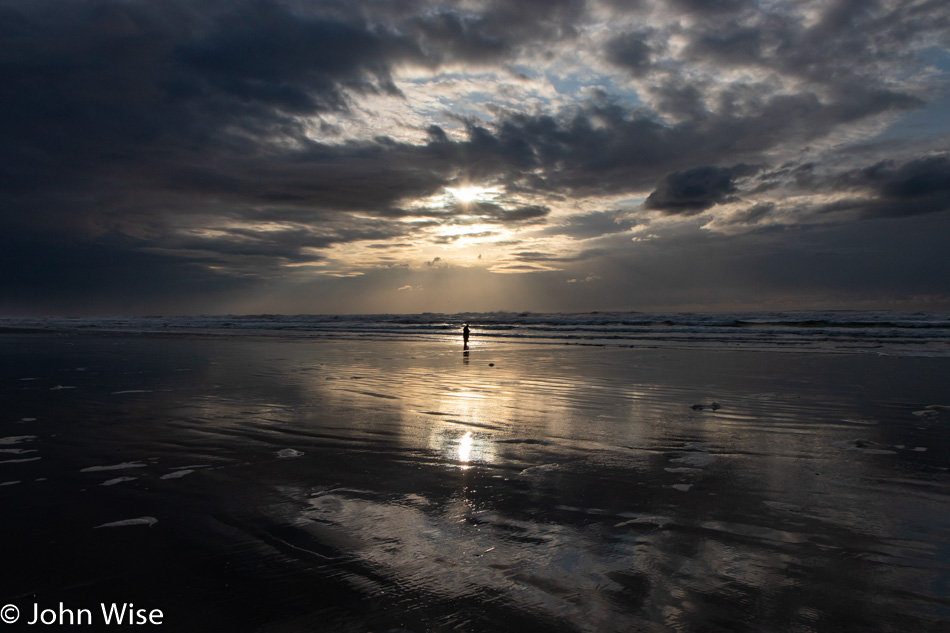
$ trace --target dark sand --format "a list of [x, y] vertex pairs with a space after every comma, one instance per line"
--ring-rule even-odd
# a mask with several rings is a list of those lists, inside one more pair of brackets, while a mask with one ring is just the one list
[[950, 411], [924, 407], [950, 404], [950, 359], [523, 345], [474, 346], [469, 356], [441, 343], [271, 340], [243, 338], [8, 336], [0, 336], [0, 483], [2, 563], [0, 604], [14, 603], [26, 617], [34, 606], [96, 609], [101, 602], [127, 602], [164, 611], [162, 630], [287, 631], [936, 631], [950, 618]]

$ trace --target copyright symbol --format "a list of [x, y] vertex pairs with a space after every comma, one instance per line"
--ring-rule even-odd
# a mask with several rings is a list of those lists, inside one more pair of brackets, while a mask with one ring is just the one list
[[9, 624], [15, 623], [19, 617], [19, 610], [15, 605], [9, 604], [0, 609], [0, 618], [4, 623]]

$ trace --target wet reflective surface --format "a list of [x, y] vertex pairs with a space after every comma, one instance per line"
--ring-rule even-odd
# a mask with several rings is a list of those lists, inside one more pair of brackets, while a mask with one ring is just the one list
[[273, 340], [154, 337], [6, 336], [0, 374], [0, 494], [5, 571], [0, 582], [0, 600], [19, 605], [90, 607], [119, 600], [164, 609], [166, 629], [373, 631], [800, 631], [937, 630], [950, 614], [950, 433], [949, 391], [950, 359], [474, 344], [468, 356], [443, 343]]

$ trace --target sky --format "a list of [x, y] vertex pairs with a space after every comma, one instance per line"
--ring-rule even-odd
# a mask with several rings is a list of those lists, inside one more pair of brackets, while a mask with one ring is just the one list
[[386, 313], [496, 311], [887, 309], [945, 311], [950, 309], [950, 9], [944, 0], [465, 0], [449, 3], [420, 0], [0, 0], [0, 314]]

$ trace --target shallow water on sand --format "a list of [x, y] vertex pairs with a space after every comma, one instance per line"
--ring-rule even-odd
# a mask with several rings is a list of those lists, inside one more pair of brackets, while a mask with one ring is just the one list
[[32, 613], [33, 605], [90, 608], [107, 601], [163, 609], [165, 630], [361, 631], [805, 631], [938, 630], [950, 615], [950, 433], [950, 410], [927, 405], [947, 405], [950, 359], [476, 344], [468, 356], [442, 343], [272, 340], [153, 337], [4, 336], [0, 374], [0, 493], [4, 571], [0, 579], [0, 600]]

